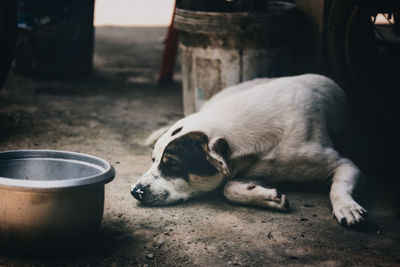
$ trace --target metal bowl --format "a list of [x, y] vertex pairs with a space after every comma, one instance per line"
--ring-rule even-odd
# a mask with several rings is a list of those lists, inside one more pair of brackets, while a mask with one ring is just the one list
[[0, 246], [4, 249], [27, 251], [34, 251], [46, 249], [56, 249], [60, 247], [75, 246], [85, 243], [93, 237], [98, 231], [103, 217], [104, 197], [104, 185], [114, 179], [115, 173], [113, 167], [107, 162], [99, 158], [84, 154], [64, 151], [42, 150], [21, 150], [0, 152]]

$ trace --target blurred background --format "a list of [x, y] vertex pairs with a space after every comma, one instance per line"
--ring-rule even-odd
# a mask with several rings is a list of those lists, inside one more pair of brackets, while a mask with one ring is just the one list
[[95, 11], [94, 26], [108, 26], [112, 25], [117, 26], [167, 26], [170, 24], [173, 12], [175, 1], [171, 0], [150, 0], [146, 1], [134, 0], [117, 0], [113, 1], [101, 0], [96, 0], [95, 5]]

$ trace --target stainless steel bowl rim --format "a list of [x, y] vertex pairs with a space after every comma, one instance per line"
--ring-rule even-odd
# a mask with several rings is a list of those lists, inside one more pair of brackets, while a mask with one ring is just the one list
[[71, 179], [55, 180], [25, 180], [13, 178], [3, 177], [0, 176], [0, 188], [3, 187], [25, 190], [33, 189], [31, 190], [40, 189], [60, 189], [71, 188], [101, 184], [105, 184], [113, 180], [115, 176], [115, 170], [108, 162], [98, 157], [82, 153], [58, 150], [45, 150], [36, 149], [32, 150], [13, 150], [0, 152], [0, 161], [6, 160], [36, 158], [46, 158], [51, 160], [70, 161], [77, 161], [82, 164], [101, 170], [101, 173], [90, 176]]

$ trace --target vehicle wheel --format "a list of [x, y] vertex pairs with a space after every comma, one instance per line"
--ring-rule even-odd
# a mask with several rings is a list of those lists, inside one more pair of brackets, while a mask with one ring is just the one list
[[369, 84], [374, 72], [374, 63], [376, 59], [376, 44], [371, 17], [367, 10], [361, 8], [353, 0], [333, 0], [329, 14], [326, 35], [328, 60], [334, 77], [346, 90], [349, 98], [358, 100], [363, 99], [368, 99], [371, 95], [371, 90], [362, 85]]
[[[377, 116], [377, 120], [388, 122], [388, 125], [396, 124], [400, 126], [400, 110], [398, 102], [400, 84], [398, 78], [400, 74], [399, 68], [400, 64], [400, 38], [395, 36], [398, 25], [397, 16], [400, 9], [397, 5], [379, 5], [380, 1], [370, 2], [371, 5], [361, 5], [362, 1], [352, 0], [334, 0], [329, 10], [326, 32], [326, 46], [329, 65], [334, 79], [343, 87], [351, 102], [356, 108], [373, 116]], [[394, 16], [393, 20], [385, 25], [377, 24], [376, 19], [378, 14], [383, 15], [389, 21], [389, 16]]]
[[14, 0], [2, 0], [0, 3], [0, 89], [1, 89], [8, 75], [12, 61], [14, 57], [16, 41], [16, 26], [17, 28], [16, 19], [16, 4]]

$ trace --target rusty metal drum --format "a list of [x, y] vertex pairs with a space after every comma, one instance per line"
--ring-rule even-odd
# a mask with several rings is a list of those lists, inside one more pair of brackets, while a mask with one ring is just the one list
[[184, 111], [185, 115], [198, 111], [202, 104], [213, 95], [224, 88], [258, 77], [274, 77], [293, 74], [291, 53], [295, 37], [294, 33], [298, 18], [298, 14], [295, 4], [277, 1], [269, 1], [268, 12], [212, 12], [196, 11], [177, 8], [174, 20], [174, 25], [180, 32], [180, 41], [182, 72]]

